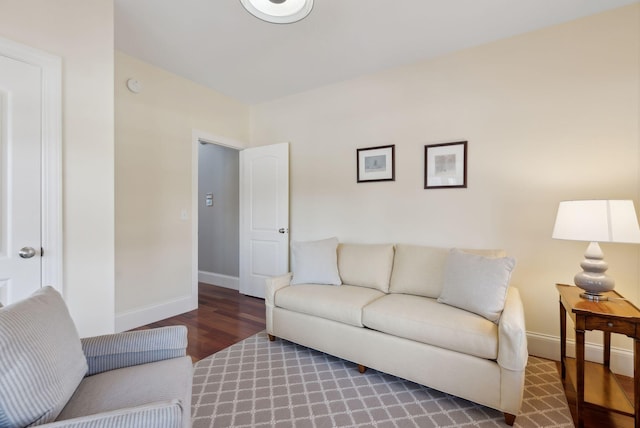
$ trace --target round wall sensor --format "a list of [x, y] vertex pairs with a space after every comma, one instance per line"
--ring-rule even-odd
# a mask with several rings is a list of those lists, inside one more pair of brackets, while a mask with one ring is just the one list
[[128, 79], [126, 83], [129, 90], [134, 93], [139, 93], [141, 90], [141, 84], [138, 80], [131, 78], [129, 79]]

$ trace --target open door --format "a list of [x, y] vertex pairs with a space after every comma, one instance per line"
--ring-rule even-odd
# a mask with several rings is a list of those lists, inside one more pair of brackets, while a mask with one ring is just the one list
[[41, 69], [37, 66], [0, 55], [0, 303], [6, 305], [25, 298], [41, 287], [41, 180], [41, 112], [42, 108], [41, 87]]
[[0, 303], [6, 305], [25, 298], [43, 285], [50, 285], [62, 292], [62, 262], [61, 175], [60, 168], [62, 109], [62, 63], [60, 58], [33, 48], [0, 37]]
[[240, 152], [240, 255], [239, 289], [242, 294], [264, 298], [265, 294], [265, 278], [286, 273], [289, 268], [288, 252], [289, 240], [289, 162], [288, 143], [246, 149]]

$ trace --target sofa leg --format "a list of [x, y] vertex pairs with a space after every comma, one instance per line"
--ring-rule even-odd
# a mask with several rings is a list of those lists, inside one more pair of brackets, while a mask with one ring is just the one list
[[276, 337], [274, 335], [268, 334], [269, 341], [275, 341]]
[[516, 415], [508, 414], [509, 413], [504, 413], [504, 419], [506, 424], [510, 426], [513, 426], [516, 418]]
[[358, 364], [358, 369], [359, 373], [364, 374], [367, 369], [367, 367], [361, 364]]

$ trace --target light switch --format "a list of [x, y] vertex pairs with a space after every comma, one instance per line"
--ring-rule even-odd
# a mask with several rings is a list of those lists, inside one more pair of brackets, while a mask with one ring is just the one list
[[206, 195], [205, 202], [205, 206], [208, 207], [212, 207], [213, 205], [213, 194], [211, 193], [207, 193]]

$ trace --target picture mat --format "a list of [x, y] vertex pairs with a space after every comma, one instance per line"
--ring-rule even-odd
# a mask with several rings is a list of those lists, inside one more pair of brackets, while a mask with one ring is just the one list
[[[451, 145], [431, 147], [427, 146], [427, 173], [427, 187], [450, 186], [457, 186], [464, 185], [464, 175], [465, 153], [463, 143], [456, 145]], [[453, 155], [455, 158], [455, 163], [450, 159]], [[450, 168], [453, 163], [453, 169]]]

